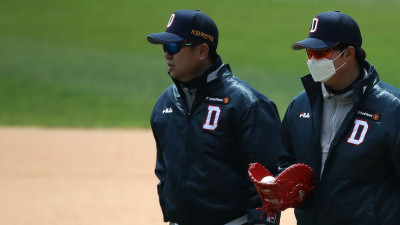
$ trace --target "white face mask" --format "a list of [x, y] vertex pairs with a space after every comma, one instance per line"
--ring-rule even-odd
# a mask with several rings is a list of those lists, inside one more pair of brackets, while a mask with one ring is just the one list
[[320, 59], [318, 60], [313, 57], [312, 58], [307, 60], [307, 64], [309, 68], [311, 74], [315, 82], [325, 82], [329, 80], [335, 73], [338, 70], [346, 64], [348, 62], [344, 62], [339, 68], [335, 69], [334, 63], [333, 63], [339, 56], [343, 54], [345, 50], [343, 50], [335, 59], [331, 60], [326, 58]]

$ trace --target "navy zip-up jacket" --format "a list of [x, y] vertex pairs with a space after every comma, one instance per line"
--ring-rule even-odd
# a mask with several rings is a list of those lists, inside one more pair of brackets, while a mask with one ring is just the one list
[[314, 82], [310, 75], [303, 77], [302, 80], [305, 90], [298, 95], [290, 104], [282, 123], [282, 138], [287, 151], [280, 159], [280, 165], [282, 169], [293, 163], [304, 163], [312, 167], [315, 173], [316, 187], [315, 192], [305, 204], [295, 209], [295, 214], [299, 225], [400, 225], [400, 110], [399, 89], [380, 81], [377, 73], [373, 67], [365, 62], [364, 68], [368, 71], [368, 75], [363, 79], [357, 81], [353, 84], [354, 98], [354, 105], [343, 121], [331, 144], [329, 152], [322, 175], [321, 174], [321, 149], [320, 142], [321, 120], [323, 97], [321, 91], [321, 84]]
[[[151, 118], [151, 124], [157, 147], [157, 159], [155, 171], [156, 175], [159, 179], [158, 189], [159, 199], [165, 222], [169, 221], [184, 225], [221, 225], [248, 214], [248, 224], [265, 223], [265, 219], [260, 220], [260, 211], [254, 208], [261, 207], [261, 202], [258, 195], [250, 181], [247, 173], [249, 162], [260, 162], [276, 175], [277, 169], [277, 152], [280, 148], [279, 133], [280, 119], [274, 103], [268, 98], [252, 88], [246, 83], [232, 75], [229, 65], [224, 65], [218, 70], [216, 79], [207, 83], [207, 78], [223, 64], [220, 58], [211, 68], [201, 75], [196, 97], [189, 112], [181, 85], [177, 81], [163, 92], [154, 107]], [[274, 224], [279, 224], [279, 220]]]

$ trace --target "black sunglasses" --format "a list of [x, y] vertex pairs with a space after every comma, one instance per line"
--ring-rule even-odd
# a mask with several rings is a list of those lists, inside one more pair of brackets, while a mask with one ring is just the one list
[[195, 46], [199, 44], [200, 43], [194, 43], [196, 42], [190, 43], [181, 42], [179, 43], [174, 43], [162, 44], [163, 51], [168, 53], [169, 55], [173, 55], [177, 53], [181, 50], [181, 48], [188, 46]]

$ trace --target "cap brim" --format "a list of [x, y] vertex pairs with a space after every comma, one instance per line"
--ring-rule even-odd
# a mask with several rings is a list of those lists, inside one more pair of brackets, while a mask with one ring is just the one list
[[167, 32], [162, 32], [160, 33], [156, 33], [147, 35], [147, 39], [150, 43], [155, 44], [163, 44], [181, 42], [185, 40], [181, 37], [175, 34]]
[[324, 40], [313, 38], [308, 38], [306, 39], [292, 44], [292, 49], [296, 50], [300, 50], [305, 48], [317, 50], [330, 48], [331, 47], [337, 44], [338, 44], [338, 42], [332, 41]]

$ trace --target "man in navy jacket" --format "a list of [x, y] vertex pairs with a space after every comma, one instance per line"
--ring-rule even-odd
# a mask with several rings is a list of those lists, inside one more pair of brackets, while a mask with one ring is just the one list
[[[159, 179], [158, 190], [160, 205], [166, 222], [182, 225], [217, 225], [268, 224], [274, 219], [260, 218], [260, 211], [255, 209], [261, 206], [261, 202], [247, 174], [249, 163], [258, 161], [276, 174], [277, 170], [277, 153], [280, 148], [279, 133], [280, 119], [274, 103], [269, 99], [233, 75], [228, 64], [224, 64], [216, 52], [218, 41], [218, 31], [214, 22], [205, 14], [196, 10], [180, 10], [171, 15], [166, 32], [147, 35], [147, 40], [154, 44], [162, 44], [170, 76], [174, 83], [163, 92], [156, 103], [151, 116], [151, 124], [157, 147], [157, 159], [155, 173]], [[275, 224], [279, 224], [279, 217], [275, 219]]]
[[301, 78], [305, 90], [293, 99], [288, 108], [282, 123], [282, 136], [286, 151], [280, 158], [280, 168], [283, 169], [294, 163], [304, 163], [312, 167], [315, 173], [316, 189], [305, 204], [295, 209], [295, 214], [299, 225], [396, 225], [400, 223], [400, 110], [399, 89], [380, 81], [375, 68], [365, 61], [366, 54], [362, 47], [362, 37], [357, 23], [349, 15], [337, 11], [320, 13], [312, 21], [309, 38], [291, 45], [294, 50], [305, 49], [308, 57], [307, 63], [311, 74]]

